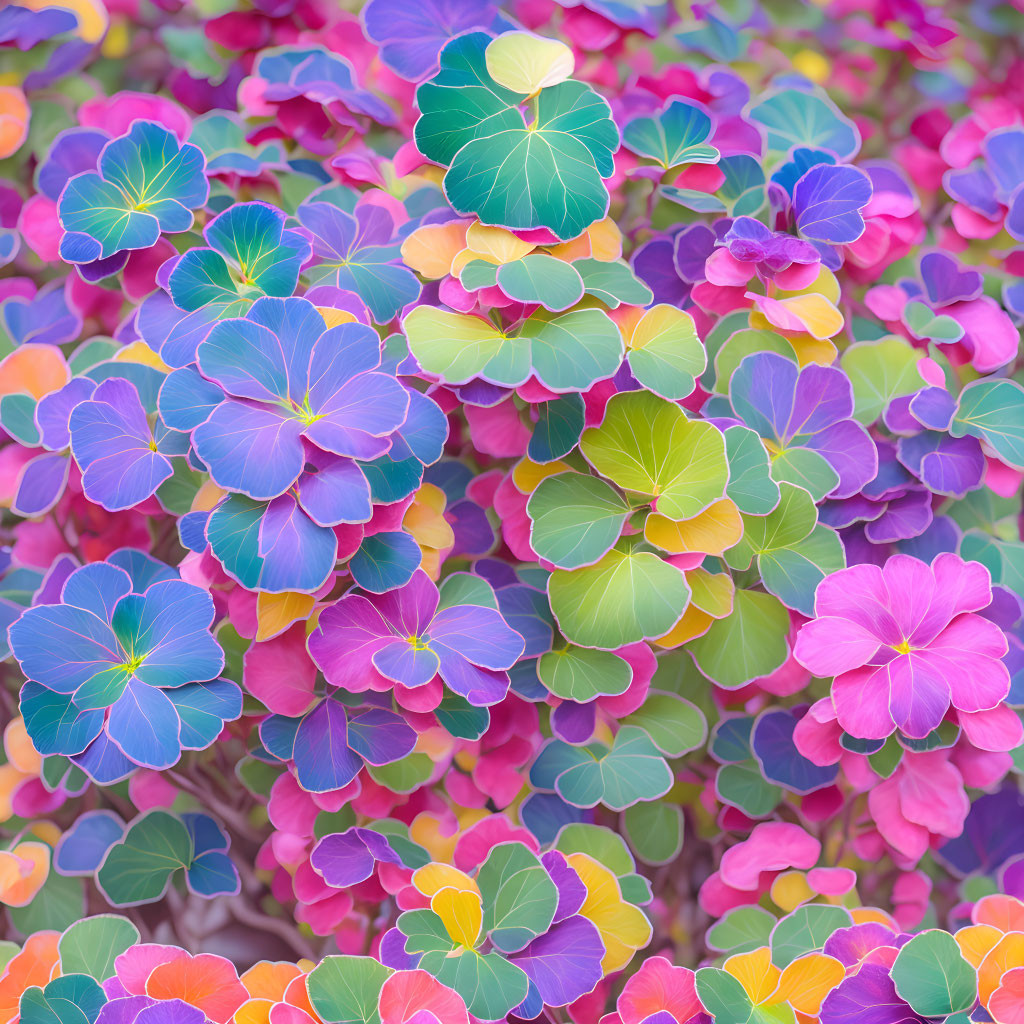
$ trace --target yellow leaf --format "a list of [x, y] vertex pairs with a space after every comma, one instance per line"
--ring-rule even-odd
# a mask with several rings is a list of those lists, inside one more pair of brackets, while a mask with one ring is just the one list
[[482, 901], [479, 893], [448, 887], [436, 891], [431, 898], [431, 908], [441, 919], [449, 936], [454, 943], [472, 949], [477, 945], [482, 925]]
[[743, 533], [743, 521], [736, 505], [727, 497], [715, 502], [696, 516], [688, 520], [676, 521], [655, 513], [648, 516], [645, 523], [644, 536], [650, 543], [672, 554], [699, 553], [718, 556], [739, 542]]
[[587, 888], [587, 896], [579, 913], [590, 920], [598, 929], [606, 950], [601, 969], [607, 974], [624, 967], [632, 957], [634, 952], [646, 945], [652, 934], [650, 922], [640, 909], [623, 899], [617, 877], [608, 869], [584, 853], [574, 853], [566, 857]]
[[150, 366], [164, 373], [170, 373], [171, 369], [150, 346], [143, 341], [137, 340], [120, 349], [114, 357], [114, 361], [130, 362]]
[[812, 953], [794, 960], [783, 971], [777, 987], [769, 1000], [771, 1004], [788, 1003], [798, 1012], [815, 1016], [819, 1013], [822, 1001], [845, 977], [845, 967], [838, 959], [819, 953]]
[[653, 641], [656, 645], [665, 649], [671, 649], [705, 634], [714, 622], [714, 618], [691, 603], [686, 609], [680, 619], [667, 634]]
[[258, 625], [255, 640], [260, 641], [269, 639], [280, 634], [295, 622], [308, 616], [315, 604], [315, 599], [312, 595], [292, 592], [277, 593], [259, 592], [257, 599], [257, 619]]
[[782, 972], [771, 962], [771, 949], [765, 946], [749, 952], [735, 955], [728, 958], [723, 965], [724, 969], [740, 982], [752, 1002], [756, 1004], [764, 1002], [775, 990]]
[[565, 462], [557, 461], [545, 464], [537, 464], [526, 456], [513, 468], [512, 479], [517, 489], [524, 494], [531, 494], [545, 478], [564, 472], [570, 468]]
[[516, 92], [531, 95], [543, 88], [550, 87], [568, 79], [573, 74], [575, 61], [571, 48], [556, 40], [543, 38], [528, 32], [514, 31], [501, 35], [488, 44], [485, 53], [487, 71], [498, 84]]
[[491, 262], [502, 264], [515, 261], [532, 252], [535, 246], [531, 243], [522, 240], [509, 230], [499, 227], [486, 226], [477, 221], [470, 225], [466, 233], [466, 245], [474, 254], [474, 258], [485, 259]]
[[805, 874], [800, 871], [786, 871], [777, 876], [771, 887], [770, 896], [773, 902], [781, 909], [787, 913], [791, 912], [803, 903], [815, 898], [816, 894], [807, 882]]
[[434, 862], [416, 869], [412, 877], [413, 886], [424, 896], [431, 897], [443, 888], [450, 888], [479, 894], [477, 883], [467, 874], [449, 864]]
[[1002, 938], [1003, 933], [998, 929], [990, 925], [983, 924], [966, 926], [957, 931], [954, 935], [963, 956], [973, 967], [978, 968], [988, 954]]
[[3, 733], [3, 744], [8, 760], [12, 766], [20, 772], [31, 775], [39, 775], [42, 767], [42, 758], [34, 746], [26, 730], [23, 716], [17, 716], [9, 722]]
[[357, 318], [354, 314], [347, 310], [330, 307], [316, 307], [324, 320], [327, 328], [332, 328], [347, 323], [357, 322]]

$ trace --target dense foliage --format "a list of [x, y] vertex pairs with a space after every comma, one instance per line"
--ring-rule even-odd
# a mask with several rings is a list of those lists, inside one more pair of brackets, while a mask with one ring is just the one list
[[9, 0], [0, 10], [0, 695], [0, 1024], [455, 1024], [534, 1020], [580, 1024], [1022, 1024], [1024, 1020], [1024, 360], [1024, 62], [1021, 0], [719, 0], [59, 0]]

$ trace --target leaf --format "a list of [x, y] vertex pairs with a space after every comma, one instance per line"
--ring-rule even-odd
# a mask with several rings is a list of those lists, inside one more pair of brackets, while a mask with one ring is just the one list
[[487, 71], [497, 83], [508, 89], [528, 95], [566, 80], [572, 75], [575, 63], [572, 50], [562, 42], [537, 36], [529, 32], [515, 31], [502, 34], [487, 45], [485, 55]]
[[697, 970], [695, 980], [697, 994], [703, 1007], [712, 1017], [716, 1024], [748, 1024], [752, 1019], [753, 1004], [740, 981], [721, 968], [705, 967]]
[[782, 483], [780, 487], [780, 501], [774, 510], [765, 516], [744, 516], [744, 536], [740, 543], [728, 552], [726, 560], [734, 569], [745, 569], [749, 565], [751, 556], [786, 548], [808, 536], [813, 529], [817, 520], [817, 511], [813, 500], [806, 490], [789, 483]]
[[524, 971], [497, 953], [481, 954], [473, 950], [467, 950], [459, 955], [450, 956], [440, 952], [427, 952], [419, 965], [460, 995], [473, 1015], [487, 1021], [501, 1020], [527, 997], [530, 982]]
[[535, 314], [523, 322], [513, 334], [506, 334], [489, 321], [423, 305], [415, 308], [405, 319], [403, 326], [413, 355], [425, 371], [453, 384], [464, 383], [477, 377], [508, 387], [519, 386], [534, 373], [543, 385], [556, 392], [585, 390], [596, 380], [611, 376], [620, 366], [624, 347], [619, 330], [603, 310], [582, 309], [560, 314]]
[[19, 1011], [21, 1024], [93, 1024], [107, 1000], [104, 992], [96, 980], [86, 974], [68, 973], [54, 979], [43, 988], [33, 986], [26, 989], [21, 997]]
[[82, 883], [78, 877], [65, 877], [51, 870], [44, 884], [26, 907], [6, 907], [10, 924], [25, 936], [40, 931], [62, 931], [83, 917], [85, 912], [85, 899]]
[[558, 903], [558, 890], [540, 860], [522, 842], [501, 843], [491, 850], [476, 877], [484, 905], [483, 928], [496, 948], [505, 953], [518, 951], [551, 926]]
[[722, 158], [718, 164], [718, 169], [723, 172], [725, 179], [717, 194], [725, 206], [726, 212], [735, 217], [756, 214], [765, 202], [765, 175], [760, 161], [747, 154], [738, 154]]
[[545, 478], [531, 495], [526, 509], [531, 521], [530, 543], [540, 557], [562, 568], [572, 569], [595, 563], [608, 552], [619, 538], [624, 524], [631, 511], [630, 507], [612, 486], [600, 478], [577, 473], [566, 472]]
[[560, 772], [555, 781], [555, 789], [567, 802], [580, 807], [595, 807], [599, 802], [615, 810], [622, 810], [638, 801], [654, 799], [667, 793], [675, 779], [657, 748], [643, 730], [634, 726], [623, 726], [616, 735], [611, 749], [601, 756], [596, 756], [587, 748], [570, 748], [566, 753], [567, 758], [576, 762]]
[[519, 260], [499, 266], [496, 276], [496, 283], [508, 297], [524, 303], [538, 303], [553, 311], [564, 311], [579, 302], [584, 293], [583, 280], [571, 264], [545, 254], [530, 254]]
[[537, 421], [530, 439], [527, 454], [532, 461], [543, 464], [561, 459], [576, 447], [585, 424], [585, 408], [583, 400], [579, 394], [571, 393], [561, 398], [537, 404]]
[[632, 670], [628, 662], [611, 652], [568, 645], [542, 655], [537, 664], [537, 675], [554, 696], [579, 703], [586, 703], [600, 696], [612, 696], [624, 693], [628, 688], [632, 679]]
[[608, 403], [602, 425], [584, 431], [580, 443], [581, 451], [596, 470], [627, 491], [635, 491], [655, 499], [656, 512], [672, 519], [690, 519], [724, 495], [728, 477], [724, 436], [709, 423], [688, 419], [679, 406], [648, 392], [632, 391], [614, 395]]
[[698, 337], [692, 317], [687, 313], [672, 306], [661, 304], [648, 309], [634, 328], [628, 342], [627, 360], [634, 376], [645, 388], [672, 401], [684, 398], [693, 393], [697, 379], [706, 367], [706, 353]]
[[765, 588], [780, 599], [788, 606], [808, 616], [813, 616], [815, 591], [819, 583], [827, 576], [846, 567], [845, 549], [836, 531], [825, 524], [817, 524], [809, 536], [786, 548], [764, 553], [758, 556], [758, 566]]
[[715, 164], [719, 158], [719, 150], [705, 143], [712, 131], [712, 121], [708, 114], [697, 105], [675, 98], [656, 116], [635, 118], [627, 123], [623, 131], [623, 145], [635, 153], [653, 160], [667, 170], [688, 163]]
[[790, 623], [788, 613], [780, 601], [771, 595], [741, 589], [736, 591], [733, 610], [729, 615], [712, 623], [707, 633], [691, 642], [688, 647], [700, 672], [722, 687], [735, 688], [772, 673], [784, 663], [789, 653], [787, 638]]
[[860, 147], [860, 136], [855, 124], [843, 115], [831, 101], [818, 95], [787, 88], [755, 104], [748, 115], [751, 120], [765, 127], [769, 148], [781, 153], [787, 153], [795, 146], [829, 150], [842, 159], [852, 158]]
[[878, 419], [893, 398], [911, 394], [921, 389], [926, 383], [917, 368], [923, 354], [901, 339], [889, 337], [876, 342], [859, 342], [849, 347], [841, 356], [841, 367], [850, 379], [855, 400], [854, 417], [865, 425], [870, 425]]
[[1000, 460], [1016, 469], [1024, 469], [1024, 388], [1011, 379], [977, 381], [967, 385], [961, 393], [950, 432], [955, 437], [970, 435], [978, 438], [991, 446]]
[[764, 515], [773, 510], [780, 500], [780, 490], [778, 484], [771, 476], [768, 454], [759, 436], [755, 431], [743, 426], [728, 427], [725, 433], [729, 471], [729, 480], [726, 493], [742, 512], [753, 515]]
[[684, 825], [681, 809], [675, 805], [657, 801], [637, 803], [626, 809], [623, 815], [623, 825], [631, 846], [639, 859], [650, 865], [664, 865], [674, 860], [682, 848]]
[[565, 637], [575, 644], [606, 650], [613, 650], [630, 643], [662, 636], [670, 630], [683, 614], [690, 597], [690, 590], [681, 571], [650, 552], [612, 550], [592, 566], [574, 570], [555, 570], [548, 579], [548, 592], [551, 608]]
[[797, 228], [805, 238], [832, 244], [849, 244], [855, 241], [865, 232], [865, 222], [860, 212], [872, 198], [872, 183], [866, 172], [854, 167], [843, 165], [818, 164], [807, 171], [796, 184], [793, 194]]
[[649, 287], [635, 275], [632, 269], [622, 260], [606, 261], [587, 257], [574, 261], [572, 265], [583, 280], [586, 294], [593, 295], [613, 310], [622, 304], [640, 306], [646, 306], [652, 302], [654, 297]]
[[164, 811], [156, 810], [141, 817], [129, 828], [123, 839], [109, 849], [97, 874], [97, 884], [112, 905], [125, 906], [154, 902], [162, 897], [173, 873], [180, 868], [187, 868], [193, 860], [193, 843], [186, 826], [176, 817]]
[[764, 817], [770, 814], [781, 801], [783, 797], [783, 790], [764, 778], [757, 763], [751, 760], [735, 764], [724, 765], [717, 771], [715, 787], [717, 795], [723, 802], [734, 805], [752, 818]]
[[729, 911], [708, 930], [706, 937], [707, 944], [711, 949], [728, 954], [736, 954], [746, 952], [768, 945], [770, 934], [777, 920], [770, 912], [757, 905], [736, 907]]
[[114, 962], [118, 956], [140, 940], [140, 933], [133, 923], [125, 918], [114, 915], [99, 915], [78, 921], [66, 930], [58, 944], [62, 972], [68, 974], [87, 974], [101, 983], [115, 975]]
[[568, 80], [541, 90], [530, 113], [533, 122], [528, 126], [518, 108], [528, 97], [498, 84], [487, 71], [485, 53], [491, 41], [488, 35], [475, 31], [451, 40], [441, 53], [439, 74], [417, 89], [417, 105], [421, 113], [414, 130], [417, 147], [428, 159], [449, 167], [443, 182], [446, 198], [459, 213], [476, 213], [484, 223], [521, 231], [545, 226], [563, 240], [575, 237], [607, 212], [609, 197], [603, 179], [614, 172], [612, 156], [620, 140], [607, 103], [585, 84]]
[[836, 930], [850, 926], [853, 922], [850, 912], [844, 907], [815, 904], [808, 904], [798, 908], [779, 921], [772, 933], [770, 944], [772, 952], [772, 962], [782, 970], [796, 959], [806, 953], [822, 949], [826, 941]]
[[890, 971], [897, 993], [908, 1002], [915, 1012], [928, 1017], [937, 1017], [970, 1009], [977, 999], [978, 977], [976, 970], [964, 958], [956, 939], [947, 932], [933, 929], [919, 933], [902, 946]]
[[772, 477], [780, 483], [788, 482], [806, 490], [815, 502], [820, 501], [840, 484], [839, 475], [824, 456], [811, 448], [791, 447], [772, 458]]
[[307, 985], [310, 1001], [321, 1019], [332, 1024], [379, 1024], [380, 1018], [377, 1008], [381, 985], [394, 971], [370, 956], [327, 956], [308, 974]]
[[634, 725], [644, 730], [661, 753], [669, 757], [678, 757], [703, 745], [707, 737], [707, 723], [701, 710], [691, 702], [674, 694], [650, 691], [642, 706], [623, 719], [622, 725]]

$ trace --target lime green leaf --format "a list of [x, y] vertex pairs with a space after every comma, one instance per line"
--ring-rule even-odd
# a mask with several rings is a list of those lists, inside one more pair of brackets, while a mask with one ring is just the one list
[[965, 960], [954, 937], [947, 932], [935, 929], [920, 933], [902, 946], [890, 972], [898, 994], [919, 1014], [929, 1017], [939, 1017], [971, 1008], [978, 997], [978, 979], [976, 970]]
[[692, 317], [687, 313], [672, 306], [661, 304], [646, 311], [635, 327], [630, 338], [627, 359], [634, 376], [645, 388], [667, 399], [674, 400], [685, 398], [692, 393], [696, 385], [696, 378], [704, 371], [706, 364], [706, 352], [698, 337]]
[[789, 615], [780, 601], [772, 595], [737, 589], [731, 614], [712, 623], [707, 633], [691, 642], [688, 647], [700, 671], [709, 679], [723, 687], [735, 688], [773, 672], [784, 663], [788, 655], [787, 636], [790, 624]]
[[585, 474], [566, 472], [545, 478], [531, 495], [526, 509], [531, 521], [530, 541], [534, 549], [540, 557], [560, 567], [570, 569], [592, 564], [604, 556], [617, 541], [631, 509], [615, 489], [605, 481]]
[[682, 572], [653, 553], [648, 552], [612, 550], [592, 566], [575, 570], [555, 570], [548, 579], [548, 591], [551, 607], [563, 635], [573, 643], [605, 650], [613, 650], [630, 643], [665, 635], [681, 618], [691, 594]]
[[595, 469], [624, 489], [655, 498], [657, 511], [670, 519], [691, 519], [724, 495], [728, 477], [724, 436], [712, 424], [688, 419], [679, 405], [645, 391], [618, 393], [608, 402], [603, 423], [582, 433], [580, 450]]
[[621, 363], [624, 348], [618, 328], [603, 311], [595, 309], [574, 310], [563, 314], [535, 314], [518, 327], [513, 334], [506, 334], [489, 321], [428, 306], [418, 306], [405, 318], [404, 327], [412, 354], [426, 372], [437, 375], [447, 383], [464, 383], [477, 377], [511, 388], [524, 383], [534, 372], [542, 384], [555, 391], [584, 391], [595, 381], [613, 375]]
[[1024, 469], [1024, 388], [1011, 379], [980, 381], [967, 385], [961, 393], [950, 433], [958, 437], [969, 434], [989, 444], [1000, 460], [1016, 469]]
[[917, 367], [924, 354], [900, 338], [890, 337], [879, 341], [856, 343], [846, 350], [841, 357], [841, 367], [851, 380], [855, 404], [854, 417], [865, 425], [873, 424], [881, 415], [892, 398], [912, 394], [926, 385]]
[[765, 588], [778, 597], [788, 606], [808, 616], [813, 616], [815, 591], [819, 583], [827, 576], [846, 567], [845, 550], [837, 532], [826, 525], [818, 523], [809, 536], [788, 547], [761, 554], [758, 558], [758, 565]]
[[308, 974], [307, 985], [310, 1001], [321, 1018], [334, 1024], [379, 1024], [380, 1018], [377, 1008], [381, 985], [394, 972], [390, 968], [369, 956], [327, 956]]
[[114, 963], [117, 957], [140, 940], [140, 933], [133, 923], [123, 917], [106, 914], [83, 919], [70, 926], [64, 933], [58, 943], [62, 974], [87, 974], [101, 983], [115, 975]]
[[623, 825], [630, 844], [639, 859], [649, 865], [660, 865], [669, 863], [679, 854], [683, 844], [684, 823], [681, 810], [678, 806], [657, 801], [637, 803], [626, 809], [623, 815]]
[[502, 34], [486, 46], [485, 55], [487, 71], [498, 84], [517, 92], [531, 94], [566, 80], [572, 75], [575, 64], [573, 53], [569, 47], [559, 41], [540, 37], [528, 32], [515, 31]]
[[611, 652], [601, 651], [570, 645], [564, 648], [545, 653], [537, 662], [537, 675], [552, 694], [560, 698], [586, 704], [601, 695], [619, 695], [627, 690], [632, 678], [632, 671], [628, 662]]
[[623, 720], [623, 725], [634, 725], [644, 730], [658, 749], [668, 757], [678, 757], [703, 745], [707, 737], [707, 722], [699, 708], [689, 701], [674, 694], [651, 691], [642, 706]]
[[635, 869], [635, 862], [622, 836], [608, 829], [597, 825], [585, 823], [575, 823], [562, 827], [553, 847], [567, 855], [573, 853], [584, 853], [602, 864], [620, 878], [632, 874]]

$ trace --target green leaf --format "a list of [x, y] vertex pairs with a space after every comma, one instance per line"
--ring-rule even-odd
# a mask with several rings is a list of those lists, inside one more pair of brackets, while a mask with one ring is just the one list
[[850, 379], [855, 402], [854, 417], [865, 425], [871, 425], [881, 416], [889, 402], [894, 398], [914, 393], [926, 384], [916, 367], [924, 354], [900, 338], [890, 337], [880, 341], [856, 343], [846, 350], [841, 357], [841, 367]]
[[52, 980], [43, 989], [35, 986], [26, 989], [21, 996], [19, 1010], [21, 1024], [93, 1024], [107, 1000], [103, 990], [94, 978], [84, 974], [68, 973]]
[[475, 291], [482, 288], [496, 286], [499, 265], [485, 260], [475, 259], [466, 264], [458, 275], [461, 284], [468, 291]]
[[732, 216], [752, 215], [758, 212], [764, 204], [766, 179], [764, 171], [759, 160], [747, 154], [738, 154], [722, 158], [718, 163], [718, 169], [723, 172], [725, 180], [718, 190], [717, 195], [723, 202], [727, 213]]
[[511, 334], [505, 333], [488, 320], [423, 305], [415, 308], [403, 321], [411, 352], [424, 370], [452, 384], [463, 383], [478, 377], [511, 388], [523, 383], [534, 373], [545, 386], [554, 391], [584, 391], [595, 381], [613, 375], [622, 362], [623, 344], [620, 332], [605, 312], [595, 309], [578, 309], [563, 314], [535, 313]]
[[642, 706], [624, 719], [622, 725], [635, 725], [644, 730], [661, 753], [670, 757], [678, 757], [703, 745], [707, 737], [707, 722], [699, 708], [689, 701], [674, 694], [651, 691]]
[[770, 943], [773, 963], [782, 970], [800, 956], [813, 951], [822, 949], [828, 938], [837, 930], [851, 925], [853, 920], [848, 910], [842, 907], [820, 904], [806, 904], [792, 912], [778, 922], [772, 934]]
[[570, 569], [593, 564], [604, 556], [618, 540], [631, 508], [614, 488], [604, 480], [585, 474], [567, 472], [544, 478], [531, 496], [526, 507], [531, 521], [530, 541], [535, 551], [544, 559], [562, 568]]
[[890, 971], [897, 993], [919, 1014], [929, 1017], [939, 1017], [971, 1008], [978, 997], [978, 978], [976, 970], [965, 960], [954, 937], [947, 932], [935, 929], [920, 933], [902, 946]]
[[529, 988], [529, 979], [523, 970], [496, 953], [480, 954], [471, 950], [449, 956], [439, 952], [425, 953], [419, 966], [432, 974], [444, 984], [458, 992], [473, 1015], [485, 1021], [503, 1020], [509, 1012], [526, 998]]
[[635, 153], [654, 161], [667, 170], [688, 163], [715, 164], [720, 156], [718, 149], [705, 143], [712, 130], [711, 117], [699, 107], [683, 100], [676, 99], [668, 103], [665, 109], [655, 116], [634, 118], [625, 127], [623, 133], [623, 145]]
[[569, 80], [545, 89], [531, 102], [529, 126], [519, 110], [528, 97], [499, 86], [487, 71], [484, 53], [491, 37], [479, 32], [456, 37], [441, 50], [439, 74], [419, 87], [416, 99], [421, 115], [414, 130], [417, 147], [428, 159], [450, 167], [443, 181], [446, 198], [459, 213], [476, 213], [483, 222], [521, 231], [545, 226], [561, 239], [574, 238], [607, 213], [609, 198], [603, 179], [615, 170], [612, 158], [620, 140], [608, 104], [587, 85]]
[[497, 600], [492, 587], [483, 578], [467, 572], [457, 572], [445, 578], [439, 585], [439, 610], [460, 605], [473, 605], [498, 609]]
[[638, 801], [654, 799], [667, 793], [674, 781], [672, 773], [658, 749], [644, 731], [634, 726], [623, 726], [616, 735], [611, 749], [599, 758], [587, 748], [569, 747], [569, 752], [577, 762], [559, 774], [555, 783], [557, 792], [568, 802], [578, 807], [595, 807], [599, 802], [614, 810], [622, 810]]
[[783, 792], [781, 788], [767, 781], [764, 777], [756, 761], [752, 759], [736, 764], [728, 764], [719, 768], [716, 777], [716, 792], [722, 801], [737, 807], [750, 817], [757, 818], [765, 817], [775, 809], [782, 800]]
[[550, 927], [557, 907], [558, 891], [550, 876], [538, 858], [523, 843], [511, 842], [501, 844], [493, 848], [478, 873], [477, 880], [483, 902], [483, 928], [496, 948], [507, 953], [518, 951]]
[[133, 923], [125, 918], [114, 915], [99, 915], [78, 921], [67, 929], [59, 941], [58, 947], [62, 972], [69, 974], [87, 974], [101, 983], [115, 975], [114, 963], [117, 957], [140, 940], [140, 933]]
[[411, 793], [424, 784], [433, 773], [434, 763], [427, 754], [414, 752], [401, 759], [381, 766], [366, 765], [367, 771], [374, 780], [396, 793]]
[[537, 419], [528, 447], [527, 454], [532, 461], [539, 463], [548, 463], [562, 458], [576, 447], [585, 425], [585, 404], [580, 394], [570, 393], [560, 398], [536, 404]]
[[729, 468], [729, 481], [726, 494], [744, 514], [765, 515], [776, 507], [780, 499], [780, 486], [772, 479], [768, 454], [758, 434], [750, 428], [738, 425], [726, 429], [725, 435]]
[[553, 311], [564, 311], [579, 302], [584, 293], [584, 283], [578, 271], [569, 263], [546, 254], [535, 253], [498, 267], [495, 282], [508, 297], [524, 303], [538, 303]]
[[630, 339], [627, 360], [634, 376], [644, 387], [658, 395], [674, 401], [684, 398], [692, 393], [696, 385], [696, 379], [704, 371], [706, 364], [706, 352], [698, 337], [692, 317], [687, 313], [672, 306], [661, 304], [647, 311], [634, 328]]
[[760, 101], [751, 108], [748, 118], [765, 127], [769, 149], [786, 154], [795, 146], [827, 149], [837, 154], [841, 159], [851, 157], [859, 150], [860, 138], [855, 124], [841, 113], [832, 101], [821, 96], [792, 88], [787, 88]]
[[1017, 469], [1024, 469], [1024, 388], [1011, 379], [977, 381], [966, 386], [961, 393], [950, 433], [958, 437], [968, 434], [978, 438], [991, 446], [1000, 460]]
[[817, 521], [817, 512], [814, 501], [806, 490], [785, 481], [780, 486], [780, 500], [775, 509], [765, 516], [743, 515], [744, 531], [742, 540], [726, 554], [726, 562], [735, 569], [746, 569], [752, 556], [787, 548], [808, 536], [814, 528]]
[[780, 335], [772, 331], [750, 328], [744, 328], [731, 334], [725, 341], [715, 356], [714, 361], [715, 376], [714, 391], [719, 394], [727, 395], [732, 374], [744, 357], [751, 354], [768, 351], [776, 353], [792, 360], [794, 355], [792, 346]]
[[820, 501], [839, 484], [839, 476], [829, 462], [818, 452], [809, 448], [789, 447], [772, 458], [772, 477], [780, 483], [787, 482], [807, 490], [816, 503]]
[[846, 567], [845, 550], [837, 533], [827, 525], [817, 524], [809, 536], [788, 547], [758, 555], [758, 565], [765, 588], [778, 597], [788, 606], [809, 617], [813, 617], [815, 592], [819, 583], [827, 576]]
[[775, 916], [761, 907], [756, 905], [737, 907], [729, 911], [707, 932], [705, 943], [713, 950], [731, 955], [747, 952], [768, 945], [771, 932], [777, 922]]
[[632, 670], [628, 662], [609, 651], [601, 651], [569, 645], [546, 653], [539, 658], [537, 665], [537, 675], [552, 694], [563, 699], [585, 704], [599, 696], [612, 696], [624, 693], [628, 688], [632, 679]]
[[320, 1017], [330, 1024], [379, 1024], [380, 1018], [377, 1008], [381, 986], [394, 971], [370, 956], [327, 956], [308, 974], [307, 985], [310, 1001]]
[[656, 498], [657, 511], [668, 518], [680, 520], [694, 517], [724, 495], [728, 477], [724, 436], [709, 423], [688, 419], [679, 405], [645, 391], [618, 393], [609, 401], [602, 424], [583, 433], [580, 443], [581, 451], [595, 469], [624, 489]]
[[637, 277], [628, 264], [621, 260], [605, 261], [587, 257], [573, 262], [572, 266], [582, 276], [586, 294], [592, 295], [599, 299], [610, 308], [615, 309], [621, 304], [646, 306], [653, 302], [653, 291]]
[[960, 340], [965, 332], [963, 327], [949, 315], [937, 314], [923, 301], [914, 300], [904, 306], [902, 317], [905, 324], [916, 338], [931, 340], [941, 343], [951, 343]]
[[586, 823], [574, 823], [565, 826], [561, 829], [555, 841], [554, 848], [567, 855], [574, 853], [584, 853], [602, 864], [620, 878], [632, 874], [635, 869], [635, 863], [622, 836], [602, 826]]
[[154, 902], [162, 898], [174, 872], [191, 864], [193, 857], [192, 840], [184, 824], [177, 817], [157, 809], [145, 815], [129, 828], [123, 840], [110, 847], [97, 874], [97, 884], [112, 905], [125, 906]]
[[678, 806], [660, 802], [640, 802], [626, 809], [623, 815], [623, 825], [630, 844], [639, 859], [650, 865], [662, 865], [671, 862], [679, 854], [683, 844], [684, 823], [681, 810]]
[[9, 922], [22, 934], [27, 936], [39, 931], [49, 930], [62, 931], [85, 915], [85, 901], [82, 880], [76, 877], [64, 877], [51, 870], [43, 886], [27, 906], [18, 908], [8, 907], [7, 911]]
[[706, 967], [697, 970], [695, 982], [697, 994], [703, 1007], [712, 1017], [716, 1024], [747, 1024], [751, 1019], [753, 1005], [743, 986], [737, 979], [727, 972], [718, 968]]
[[548, 579], [548, 593], [551, 607], [563, 635], [574, 644], [605, 650], [614, 650], [627, 644], [664, 635], [678, 622], [689, 600], [690, 591], [682, 572], [653, 553], [633, 550], [627, 553], [613, 549], [592, 566], [574, 570], [555, 570]]
[[784, 663], [788, 655], [787, 633], [791, 622], [784, 605], [772, 595], [738, 589], [734, 598], [733, 611], [726, 617], [713, 622], [707, 633], [689, 643], [688, 648], [703, 675], [720, 686], [734, 688], [772, 673]]

